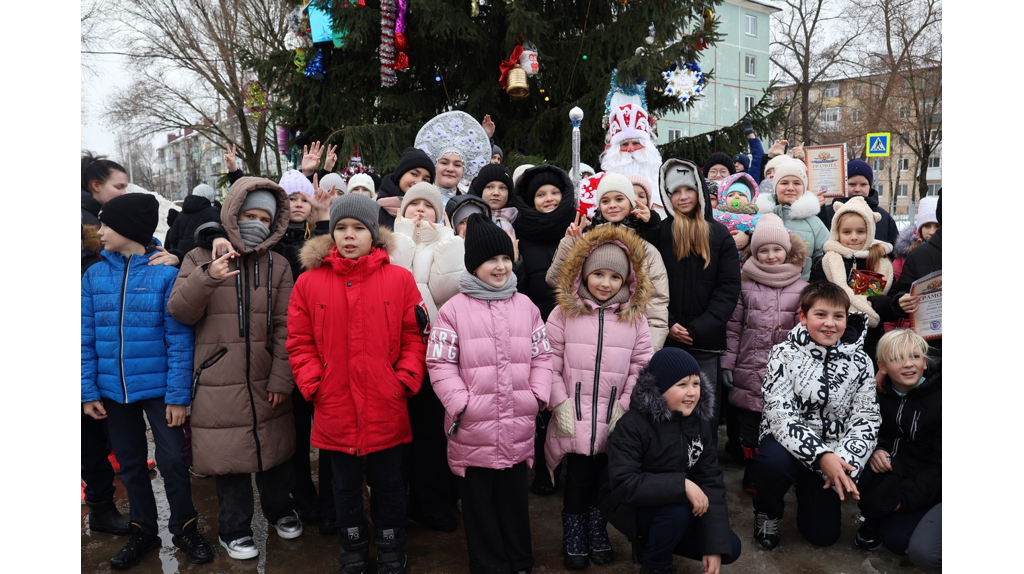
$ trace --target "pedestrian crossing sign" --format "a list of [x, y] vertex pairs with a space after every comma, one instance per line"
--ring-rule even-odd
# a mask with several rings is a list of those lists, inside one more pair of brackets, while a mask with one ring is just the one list
[[881, 133], [867, 133], [867, 147], [866, 156], [870, 157], [881, 156], [890, 156], [890, 133], [885, 132]]

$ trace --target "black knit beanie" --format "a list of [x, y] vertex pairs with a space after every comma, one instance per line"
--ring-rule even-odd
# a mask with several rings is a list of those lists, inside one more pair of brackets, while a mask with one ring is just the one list
[[544, 170], [532, 176], [528, 182], [526, 198], [531, 207], [537, 192], [540, 187], [546, 185], [553, 185], [561, 190], [564, 195], [565, 191], [565, 180], [555, 170]]
[[487, 218], [480, 214], [473, 214], [468, 218], [465, 239], [465, 255], [464, 260], [466, 270], [472, 273], [482, 264], [488, 260], [498, 255], [503, 254], [514, 260], [515, 256], [512, 241], [507, 233]]
[[685, 350], [673, 347], [665, 347], [654, 354], [645, 369], [655, 377], [658, 390], [663, 393], [682, 379], [694, 374], [699, 375], [701, 371], [697, 361]]
[[749, 171], [750, 167], [750, 158], [746, 154], [740, 153], [733, 157], [734, 162], [740, 162], [744, 167], [744, 171]]
[[499, 181], [507, 186], [510, 197], [514, 187], [511, 175], [508, 169], [500, 164], [486, 164], [480, 171], [477, 176], [473, 179], [469, 189], [470, 194], [482, 197], [482, 192], [488, 183], [495, 181]]
[[428, 157], [426, 153], [417, 148], [409, 147], [404, 150], [395, 171], [396, 176], [396, 184], [405, 173], [417, 167], [426, 169], [429, 172], [431, 184], [435, 179], [435, 166], [433, 161]]
[[100, 222], [128, 239], [145, 246], [151, 242], [159, 220], [159, 203], [155, 196], [145, 193], [127, 193], [110, 200], [103, 205], [99, 213]]
[[715, 165], [722, 165], [727, 168], [730, 175], [735, 174], [734, 160], [724, 153], [720, 152], [715, 152], [708, 157], [703, 166], [703, 175], [707, 179], [710, 168]]

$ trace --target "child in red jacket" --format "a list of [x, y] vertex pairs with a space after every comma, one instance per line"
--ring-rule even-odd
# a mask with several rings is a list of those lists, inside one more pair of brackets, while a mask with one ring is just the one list
[[406, 400], [418, 391], [425, 372], [426, 336], [430, 333], [427, 312], [411, 272], [390, 264], [391, 232], [378, 226], [378, 206], [366, 196], [350, 193], [331, 203], [330, 234], [309, 240], [300, 255], [305, 269], [292, 291], [288, 317], [289, 333], [287, 347], [296, 383], [303, 395], [314, 402], [316, 414], [310, 444], [328, 451], [334, 472], [337, 521], [342, 550], [340, 561], [343, 574], [366, 571], [369, 541], [362, 497], [362, 469], [365, 456], [370, 478], [372, 519], [379, 572], [405, 573], [406, 500], [401, 472], [402, 445], [412, 440]]

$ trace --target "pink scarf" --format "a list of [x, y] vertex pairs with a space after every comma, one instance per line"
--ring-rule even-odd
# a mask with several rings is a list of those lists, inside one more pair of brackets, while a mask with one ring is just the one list
[[800, 277], [803, 270], [803, 266], [798, 266], [794, 264], [790, 263], [769, 266], [761, 263], [755, 258], [751, 258], [744, 263], [742, 273], [760, 284], [775, 288], [782, 288], [790, 285]]

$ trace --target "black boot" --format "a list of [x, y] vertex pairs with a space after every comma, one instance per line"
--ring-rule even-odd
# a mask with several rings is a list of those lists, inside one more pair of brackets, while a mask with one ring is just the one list
[[92, 531], [98, 532], [102, 532], [115, 535], [129, 535], [129, 520], [120, 514], [115, 504], [111, 501], [106, 503], [88, 504], [90, 509], [89, 526]]
[[147, 552], [161, 547], [161, 540], [158, 536], [146, 534], [142, 531], [142, 527], [135, 523], [130, 523], [130, 532], [131, 536], [123, 548], [111, 559], [110, 564], [111, 568], [116, 569], [126, 569], [136, 565], [141, 562]]
[[570, 570], [577, 570], [586, 568], [589, 564], [588, 555], [590, 551], [590, 546], [588, 538], [588, 513], [574, 514], [568, 514], [563, 510], [562, 514], [563, 530], [563, 558], [565, 567]]
[[354, 527], [338, 529], [341, 548], [341, 553], [339, 560], [342, 574], [366, 574], [369, 558], [369, 538], [367, 529], [365, 525]]
[[193, 564], [204, 564], [212, 561], [215, 556], [215, 551], [208, 541], [201, 534], [198, 529], [198, 523], [197, 519], [191, 519], [183, 528], [182, 534], [173, 536], [172, 541], [175, 546], [185, 551], [187, 560]]
[[588, 515], [588, 525], [590, 548], [590, 560], [596, 564], [605, 564], [611, 562], [614, 558], [613, 550], [607, 532], [607, 520], [602, 512], [594, 507], [590, 507]]
[[375, 532], [374, 543], [377, 550], [377, 574], [405, 574], [405, 568], [407, 563], [406, 540], [406, 534], [405, 527], [398, 527], [386, 528], [376, 527]]

